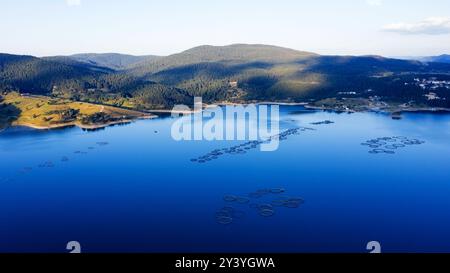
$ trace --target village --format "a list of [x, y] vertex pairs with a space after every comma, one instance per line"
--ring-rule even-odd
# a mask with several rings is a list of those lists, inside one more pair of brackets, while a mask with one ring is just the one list
[[441, 88], [443, 88], [450, 89], [450, 80], [439, 80], [433, 77], [434, 78], [426, 79], [415, 78], [413, 83], [407, 83], [406, 81], [405, 85], [413, 85], [418, 86], [424, 90], [435, 90]]

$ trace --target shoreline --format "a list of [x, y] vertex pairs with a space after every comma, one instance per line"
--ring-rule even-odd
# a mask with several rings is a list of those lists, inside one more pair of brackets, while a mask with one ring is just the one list
[[350, 113], [370, 112], [374, 112], [383, 113], [394, 115], [392, 114], [413, 113], [420, 112], [429, 113], [446, 112], [450, 113], [450, 108], [435, 108], [431, 107], [427, 108], [419, 107], [403, 108], [397, 107], [399, 108], [389, 108], [389, 107], [382, 109], [368, 108], [364, 110], [363, 110], [345, 109], [347, 110], [332, 108], [334, 107], [329, 107], [315, 106], [307, 104], [303, 106], [307, 109], [314, 110], [330, 111]]
[[267, 101], [263, 101], [261, 102], [251, 102], [241, 103], [223, 102], [219, 102], [215, 104], [212, 104], [212, 106], [223, 106], [232, 105], [230, 106], [237, 105], [253, 105], [251, 104], [258, 105], [271, 105], [290, 106], [305, 106], [309, 104], [306, 102], [297, 102], [299, 103], [291, 102], [285, 102]]
[[67, 123], [59, 124], [55, 124], [44, 126], [23, 122], [14, 122], [9, 126], [5, 128], [0, 129], [0, 133], [7, 129], [9, 127], [25, 127], [38, 130], [45, 130], [62, 129], [72, 127], [77, 127], [81, 129], [90, 130], [100, 129], [105, 128], [111, 126], [122, 124], [127, 124], [137, 120], [146, 119], [155, 119], [159, 117], [157, 114], [159, 113], [164, 114], [173, 114], [171, 113], [186, 115], [197, 113], [205, 110], [214, 108], [222, 106], [233, 105], [249, 105], [253, 104], [258, 105], [270, 104], [274, 105], [297, 106], [305, 106], [308, 104], [304, 102], [300, 103], [276, 102], [269, 102], [263, 101], [265, 102], [238, 103], [222, 102], [211, 104], [205, 104], [200, 111], [196, 110], [184, 111], [175, 111], [167, 109], [150, 110], [140, 111], [144, 114], [142, 117], [138, 117], [131, 119], [124, 119], [110, 122], [102, 124], [94, 124], [90, 125], [82, 124], [76, 121]]
[[[359, 112], [351, 109], [345, 110], [340, 110], [335, 108], [329, 107], [315, 106], [307, 104], [303, 106], [309, 110], [315, 110], [328, 111], [341, 112], [354, 113]], [[367, 112], [371, 110], [366, 110]], [[360, 111], [363, 112], [365, 111]]]
[[[8, 108], [2, 112], [5, 116], [2, 120], [2, 128], [21, 126], [38, 130], [45, 130], [58, 129], [70, 127], [78, 127], [82, 129], [91, 130], [99, 129], [115, 125], [129, 123], [139, 119], [146, 119], [157, 118], [158, 115], [142, 111], [126, 109], [107, 105], [96, 104], [79, 101], [75, 101], [60, 99], [54, 103], [50, 103], [53, 98], [45, 96], [22, 94], [15, 92], [10, 92], [5, 95], [1, 105], [13, 105], [13, 111]], [[109, 118], [85, 120], [90, 123], [83, 123], [78, 114], [88, 116], [101, 113], [108, 115]], [[69, 120], [62, 119], [61, 111], [71, 109], [78, 112]], [[41, 116], [41, 120], [36, 118]], [[59, 112], [59, 116], [55, 117]]]
[[400, 109], [402, 110], [391, 112], [394, 113], [406, 113], [423, 112], [433, 113], [440, 112], [446, 112], [450, 113], [450, 109], [448, 108], [412, 108], [410, 109]]
[[[62, 129], [72, 127], [77, 127], [81, 129], [88, 130], [93, 130], [100, 129], [116, 125], [123, 124], [128, 124], [132, 122], [137, 120], [152, 119], [158, 118], [158, 116], [154, 115], [145, 116], [132, 119], [126, 119], [108, 122], [103, 124], [93, 124], [89, 125], [76, 122], [65, 123], [61, 124], [57, 124], [45, 126], [41, 126], [33, 124], [21, 122], [11, 124], [10, 127], [25, 127], [38, 130], [45, 130]], [[3, 128], [0, 132], [5, 130], [8, 128]]]
[[[285, 106], [303, 106], [309, 110], [315, 110], [339, 112], [351, 113], [368, 112], [384, 113], [392, 115], [406, 113], [417, 113], [421, 112], [426, 113], [436, 113], [441, 112], [446, 113], [450, 113], [450, 108], [425, 108], [421, 107], [401, 108], [400, 107], [396, 108], [375, 109], [368, 108], [364, 110], [360, 110], [348, 109], [344, 110], [331, 107], [314, 106], [306, 102], [300, 102], [296, 103], [290, 102], [283, 102], [263, 101], [261, 102], [238, 103], [224, 102], [220, 102], [212, 104], [204, 104], [201, 111], [217, 107], [235, 105], [233, 106], [246, 105], [263, 105], [267, 104]], [[160, 109], [158, 110], [145, 110], [145, 112], [141, 111], [143, 116], [130, 119], [123, 119], [102, 124], [82, 124], [76, 121], [68, 123], [48, 125], [49, 126], [41, 126], [33, 124], [21, 122], [13, 122], [9, 127], [17, 127], [21, 126], [38, 130], [45, 130], [60, 129], [72, 127], [77, 127], [86, 130], [91, 130], [100, 129], [121, 124], [127, 124], [137, 120], [150, 119], [155, 119], [159, 117], [156, 113], [167, 114], [172, 114], [172, 113], [185, 115], [200, 112], [195, 110], [185, 111], [177, 111]], [[0, 128], [0, 133], [6, 130], [8, 127], [3, 128]]]
[[[146, 110], [147, 113], [154, 113], [159, 114], [157, 113], [164, 114], [192, 114], [200, 111], [191, 110], [189, 111], [175, 111], [167, 109], [168, 110]], [[202, 107], [202, 111], [204, 110]]]

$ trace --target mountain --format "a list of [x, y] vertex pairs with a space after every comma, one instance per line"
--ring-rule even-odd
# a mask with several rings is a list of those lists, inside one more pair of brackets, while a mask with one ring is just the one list
[[78, 63], [95, 67], [106, 68], [114, 70], [123, 70], [134, 66], [142, 62], [148, 61], [150, 62], [161, 57], [158, 56], [151, 55], [141, 56], [127, 55], [123, 54], [111, 53], [98, 54], [94, 53], [89, 53], [85, 54], [78, 54], [67, 56], [59, 56], [47, 57], [45, 58], [53, 61], [66, 62], [71, 62], [74, 64]]
[[144, 75], [160, 71], [171, 68], [201, 63], [209, 63], [220, 62], [233, 63], [266, 62], [274, 63], [298, 60], [317, 55], [309, 52], [298, 51], [291, 49], [274, 46], [259, 45], [235, 44], [227, 46], [212, 46], [206, 45], [193, 48], [180, 53], [156, 59], [144, 61], [136, 66], [130, 71], [138, 75]]
[[[0, 90], [16, 90], [28, 93], [41, 94], [124, 107], [142, 109], [169, 108], [175, 104], [191, 104], [194, 96], [201, 96], [205, 102], [230, 101], [238, 102], [259, 101], [285, 101], [296, 102], [338, 97], [348, 95], [366, 98], [377, 96], [385, 101], [407, 102], [414, 101], [428, 105], [450, 107], [450, 64], [444, 63], [394, 59], [377, 56], [327, 56], [275, 46], [235, 44], [228, 46], [200, 46], [166, 57], [145, 56], [141, 57], [116, 54], [85, 54], [62, 57], [53, 57], [41, 58], [3, 54], [0, 55]], [[435, 93], [439, 100], [429, 100], [427, 96], [431, 92]]]
[[0, 54], [0, 91], [16, 91], [39, 95], [51, 95], [76, 100], [94, 102], [141, 109], [152, 108], [167, 108], [177, 103], [190, 104], [192, 99], [184, 90], [150, 81], [140, 79], [128, 74], [65, 58], [56, 60], [52, 58], [39, 58], [31, 56], [25, 56], [6, 54]]
[[24, 92], [40, 94], [49, 93], [56, 85], [61, 85], [65, 88], [83, 88], [86, 81], [92, 80], [103, 75], [104, 73], [86, 67], [71, 65], [38, 58], [31, 56], [24, 56], [5, 54], [0, 54], [0, 89], [12, 89]]
[[[242, 100], [285, 100], [296, 101], [332, 97], [341, 92], [361, 91], [372, 89], [383, 95], [395, 98], [392, 90], [405, 90], [405, 85], [398, 76], [405, 77], [409, 73], [437, 73], [450, 71], [450, 66], [438, 64], [424, 64], [418, 61], [391, 59], [378, 56], [323, 56], [308, 52], [298, 51], [280, 47], [260, 45], [245, 45], [239, 44], [224, 47], [204, 46], [198, 47], [151, 62], [143, 63], [127, 72], [142, 78], [186, 90], [193, 96], [202, 96], [205, 101], [224, 100], [239, 94]], [[417, 98], [420, 90], [408, 86], [408, 90], [413, 90], [405, 99]], [[231, 82], [237, 82], [240, 90], [229, 91]]]
[[414, 56], [416, 57], [411, 56], [407, 57], [407, 56], [402, 57], [398, 57], [399, 59], [406, 60], [414, 60], [423, 62], [428, 63], [432, 62], [441, 63], [450, 63], [450, 55], [446, 54], [442, 54], [444, 55], [434, 56]]
[[428, 62], [448, 63], [450, 63], [450, 55], [445, 54], [443, 55], [438, 56], [426, 57], [422, 58], [423, 61]]

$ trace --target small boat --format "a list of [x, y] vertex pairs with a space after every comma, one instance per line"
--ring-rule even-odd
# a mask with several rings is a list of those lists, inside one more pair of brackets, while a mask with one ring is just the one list
[[402, 116], [400, 112], [394, 112], [396, 113], [392, 113], [391, 118], [394, 120], [401, 120], [402, 118]]

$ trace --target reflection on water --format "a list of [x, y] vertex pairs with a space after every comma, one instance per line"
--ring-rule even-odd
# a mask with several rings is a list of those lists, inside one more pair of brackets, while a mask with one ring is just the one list
[[[86, 252], [108, 251], [163, 252], [365, 252], [367, 242], [375, 240], [381, 243], [384, 251], [416, 251], [441, 252], [450, 251], [450, 197], [448, 163], [450, 159], [450, 116], [421, 113], [404, 114], [402, 120], [393, 120], [387, 115], [372, 113], [340, 114], [330, 112], [310, 111], [298, 106], [280, 106], [280, 146], [276, 152], [260, 152], [256, 141], [174, 141], [170, 136], [171, 118], [137, 121], [128, 125], [111, 127], [93, 132], [71, 127], [63, 130], [41, 131], [24, 128], [11, 128], [0, 133], [0, 251], [5, 252], [64, 252], [68, 241], [79, 241]], [[370, 153], [379, 149], [395, 153]], [[209, 164], [191, 164], [202, 161]]]

